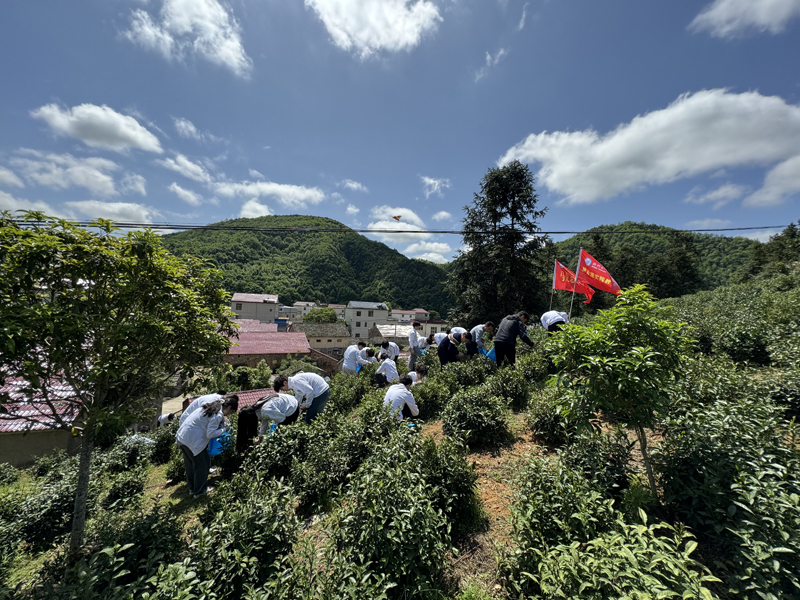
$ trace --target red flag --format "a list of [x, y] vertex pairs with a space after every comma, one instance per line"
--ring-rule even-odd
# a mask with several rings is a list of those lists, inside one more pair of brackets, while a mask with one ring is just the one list
[[556, 259], [553, 280], [553, 289], [572, 291], [585, 294], [587, 298], [583, 303], [589, 303], [594, 293], [593, 289], [587, 285], [581, 283], [575, 284], [575, 274]]
[[578, 283], [585, 283], [597, 289], [615, 294], [620, 294], [620, 287], [603, 265], [596, 260], [584, 250], [580, 249], [579, 266], [577, 278]]

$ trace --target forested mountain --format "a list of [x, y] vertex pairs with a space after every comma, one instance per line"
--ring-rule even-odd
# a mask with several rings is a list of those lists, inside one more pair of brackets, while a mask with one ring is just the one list
[[264, 293], [277, 294], [283, 304], [290, 304], [299, 300], [340, 303], [356, 300], [389, 302], [395, 307], [407, 308], [422, 307], [446, 314], [452, 303], [444, 288], [447, 267], [406, 257], [382, 243], [370, 240], [334, 220], [320, 217], [292, 215], [230, 220], [218, 225], [246, 227], [291, 227], [340, 229], [341, 232], [272, 232], [204, 230], [182, 232], [164, 236], [163, 243], [168, 250], [179, 255], [186, 253], [211, 259], [224, 273], [224, 286], [231, 292]]
[[[664, 262], [672, 249], [674, 259], [677, 246], [682, 247], [688, 255], [696, 255], [696, 269], [700, 279], [700, 289], [711, 289], [731, 282], [735, 273], [748, 261], [749, 252], [752, 247], [759, 246], [758, 242], [744, 238], [701, 233], [681, 233], [674, 229], [658, 225], [627, 221], [616, 225], [599, 226], [555, 244], [558, 258], [570, 269], [574, 269], [580, 246], [584, 248], [602, 262], [601, 255], [604, 251], [612, 255], [612, 261], [617, 262], [619, 267], [629, 269], [642, 261]], [[610, 265], [606, 265], [620, 284], [624, 286], [625, 273], [615, 272]], [[596, 233], [610, 231], [615, 233], [600, 236]], [[647, 233], [632, 233], [635, 231], [647, 231]]]

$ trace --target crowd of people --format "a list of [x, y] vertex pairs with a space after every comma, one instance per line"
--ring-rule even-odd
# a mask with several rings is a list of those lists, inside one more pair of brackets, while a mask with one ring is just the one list
[[[517, 337], [532, 348], [533, 343], [526, 332], [531, 316], [524, 310], [501, 320], [497, 327], [491, 320], [469, 329], [457, 326], [423, 338], [419, 333], [422, 324], [414, 322], [409, 337], [409, 373], [400, 376], [396, 362], [401, 350], [395, 342], [385, 341], [380, 345], [379, 356], [375, 358], [375, 350], [362, 341], [345, 349], [341, 371], [346, 376], [355, 376], [361, 368], [376, 362], [380, 363], [374, 374], [374, 382], [378, 388], [387, 388], [383, 402], [396, 416], [399, 421], [412, 418], [420, 414], [411, 388], [424, 382], [428, 369], [425, 364], [417, 362], [428, 348], [435, 347], [441, 366], [481, 353], [492, 356], [487, 350], [487, 341], [493, 336], [493, 358], [498, 364], [515, 365]], [[314, 373], [301, 372], [289, 377], [281, 375], [274, 378], [273, 389], [254, 404], [243, 409], [239, 415], [236, 443], [236, 452], [242, 454], [254, 444], [260, 444], [271, 429], [293, 423], [302, 415], [305, 422], [310, 423], [323, 411], [330, 396], [330, 387], [326, 379]], [[231, 424], [227, 417], [238, 410], [239, 396], [221, 391], [196, 398], [180, 415], [176, 441], [183, 456], [189, 493], [195, 498], [209, 493], [208, 479], [211, 462], [208, 443], [231, 431]], [[568, 314], [549, 310], [540, 319], [542, 325], [551, 335], [569, 323]], [[159, 420], [159, 427], [173, 420], [173, 415], [164, 415]], [[467, 352], [458, 350], [463, 343]]]

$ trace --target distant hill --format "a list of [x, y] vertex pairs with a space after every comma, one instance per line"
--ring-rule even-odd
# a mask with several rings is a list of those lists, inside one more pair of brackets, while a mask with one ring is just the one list
[[[608, 248], [615, 252], [627, 247], [635, 249], [645, 255], [664, 255], [668, 247], [670, 235], [675, 229], [658, 225], [627, 221], [616, 225], [605, 225], [596, 227], [555, 244], [558, 259], [571, 269], [575, 269], [579, 248], [583, 246], [588, 251], [592, 244], [592, 233], [613, 231], [614, 235], [604, 235], [603, 240]], [[760, 243], [744, 238], [692, 232], [690, 236], [698, 253], [699, 260], [697, 268], [707, 290], [730, 283], [732, 276], [747, 262], [750, 248]], [[646, 234], [632, 232], [645, 230]]]
[[408, 309], [418, 307], [435, 310], [444, 316], [453, 303], [444, 289], [447, 267], [420, 260], [410, 259], [382, 243], [370, 240], [334, 220], [320, 217], [291, 215], [229, 220], [219, 224], [230, 226], [259, 227], [299, 227], [340, 229], [342, 232], [290, 232], [272, 233], [241, 231], [189, 231], [163, 236], [164, 246], [175, 254], [187, 253], [210, 259], [224, 272], [224, 285], [230, 292], [262, 293], [277, 294], [284, 305], [303, 300], [329, 303], [345, 303], [351, 300], [390, 302], [392, 306]]

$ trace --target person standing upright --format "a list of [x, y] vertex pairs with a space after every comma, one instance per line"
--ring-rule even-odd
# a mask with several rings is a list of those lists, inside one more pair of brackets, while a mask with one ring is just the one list
[[409, 335], [409, 350], [410, 354], [408, 366], [409, 370], [413, 372], [417, 358], [422, 358], [422, 353], [421, 344], [424, 340], [421, 339], [418, 332], [421, 327], [421, 323], [414, 321], [412, 325], [412, 329]]
[[533, 347], [533, 342], [528, 338], [526, 325], [530, 317], [526, 311], [521, 311], [516, 314], [507, 316], [501, 321], [497, 329], [494, 345], [497, 365], [502, 366], [503, 361], [507, 359], [510, 365], [514, 366], [516, 359], [516, 338], [518, 337], [530, 347]]

